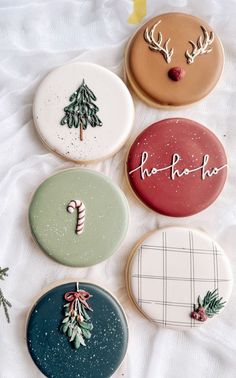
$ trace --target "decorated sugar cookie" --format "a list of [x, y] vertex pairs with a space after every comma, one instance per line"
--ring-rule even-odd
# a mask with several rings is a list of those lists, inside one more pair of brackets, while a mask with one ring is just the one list
[[57, 173], [45, 180], [37, 189], [32, 199], [29, 210], [29, 221], [32, 234], [39, 247], [49, 256], [60, 263], [71, 266], [88, 266], [96, 264], [108, 258], [118, 249], [126, 234], [128, 228], [129, 218], [129, 211], [127, 201], [123, 193], [117, 186], [113, 184], [109, 178], [98, 172], [80, 168], [72, 168]]
[[170, 227], [154, 231], [145, 237], [132, 252], [127, 269], [127, 284], [130, 295], [137, 308], [150, 320], [164, 327], [171, 327], [179, 329], [189, 329], [197, 327], [213, 318], [222, 312], [230, 297], [232, 289], [232, 274], [229, 261], [221, 247], [202, 231], [178, 227]]
[[30, 313], [27, 324], [27, 343], [29, 352], [33, 360], [42, 373], [49, 378], [81, 377], [92, 378], [107, 378], [112, 376], [121, 363], [126, 353], [128, 342], [128, 327], [126, 317], [120, 304], [111, 294], [101, 287], [91, 283], [77, 282], [70, 282], [55, 287], [48, 291], [37, 300]]
[[217, 83], [221, 75], [224, 61], [224, 55], [222, 45], [214, 30], [204, 21], [196, 17], [182, 13], [167, 13], [153, 18], [138, 30], [127, 47], [125, 59], [125, 70], [128, 83], [135, 93], [139, 97], [149, 105], [155, 107], [175, 107], [188, 105], [199, 101], [211, 92]]
[[134, 119], [134, 105], [130, 94], [127, 88], [120, 78], [108, 70], [100, 66], [89, 63], [73, 63], [61, 67], [54, 70], [43, 80], [36, 93], [34, 101], [33, 110], [34, 120], [36, 128], [42, 140], [47, 147], [58, 154], [67, 159], [80, 162], [86, 162], [104, 159], [116, 153], [123, 145], [126, 141], [131, 131]]
[[205, 209], [214, 202], [222, 190], [224, 186], [227, 174], [227, 161], [224, 149], [217, 137], [208, 129], [196, 122], [187, 119], [179, 118], [172, 118], [157, 122], [148, 127], [136, 138], [131, 147], [128, 155], [126, 168], [128, 180], [132, 189], [139, 199], [148, 207], [157, 212], [168, 216], [183, 217], [195, 214]]

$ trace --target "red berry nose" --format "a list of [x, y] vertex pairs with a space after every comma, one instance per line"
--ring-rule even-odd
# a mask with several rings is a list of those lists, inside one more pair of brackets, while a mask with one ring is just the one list
[[168, 75], [170, 79], [174, 81], [178, 81], [182, 79], [185, 75], [186, 73], [184, 69], [180, 67], [173, 67], [168, 71]]

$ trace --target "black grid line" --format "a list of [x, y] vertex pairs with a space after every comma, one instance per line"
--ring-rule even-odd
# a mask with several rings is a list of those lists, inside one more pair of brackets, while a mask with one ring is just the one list
[[167, 257], [168, 250], [167, 247], [167, 239], [166, 232], [164, 232], [164, 242], [165, 258], [165, 296], [164, 300], [165, 306], [165, 324], [166, 326], [167, 316], [167, 262], [168, 264]]
[[174, 326], [172, 325], [182, 327], [184, 325], [186, 327], [192, 328], [192, 327], [191, 323], [180, 321], [168, 321], [164, 322], [160, 319], [153, 319], [151, 320], [155, 322], [156, 323], [161, 324], [167, 326]]
[[[195, 252], [194, 243], [193, 233], [191, 230], [189, 233], [189, 239], [191, 254], [191, 263], [192, 271], [191, 276], [193, 279], [193, 281], [191, 283], [191, 297], [192, 305], [190, 309], [190, 314], [193, 310], [194, 304], [196, 300], [195, 286], [195, 282], [197, 282], [197, 280], [195, 276], [195, 265], [194, 256]], [[194, 327], [195, 326], [196, 320], [191, 317], [191, 323]]]
[[[194, 259], [195, 254], [194, 241], [193, 233], [191, 230], [191, 239], [193, 251], [194, 251], [193, 256], [193, 276], [195, 279], [195, 257]], [[195, 284], [195, 280], [193, 283], [193, 294], [194, 300], [196, 299]], [[194, 327], [196, 322], [196, 321], [197, 320], [193, 319]]]
[[217, 284], [217, 289], [219, 285], [218, 286], [219, 281], [218, 270], [218, 252], [217, 247], [214, 243], [215, 248], [215, 252], [216, 264], [216, 270]]
[[142, 246], [139, 250], [138, 255], [138, 270], [139, 274], [138, 287], [138, 304], [141, 305], [140, 298], [141, 298], [140, 293], [141, 278], [140, 275], [141, 274], [140, 263], [141, 250]]
[[[164, 325], [165, 319], [165, 309], [164, 305], [165, 291], [165, 286], [164, 279], [163, 281], [163, 289], [162, 304], [163, 308], [162, 309], [162, 321]], [[165, 257], [164, 242], [164, 236], [162, 231], [162, 247], [163, 257], [162, 255], [163, 261], [163, 274], [162, 279], [163, 279], [165, 270], [165, 260], [164, 255]]]
[[[186, 307], [188, 307], [188, 308], [193, 305], [191, 304], [193, 303], [178, 302], [167, 301], [166, 304], [168, 306]], [[153, 300], [146, 300], [148, 299], [142, 300], [143, 299], [139, 300], [143, 303], [150, 304], [158, 304], [163, 305], [163, 301]]]
[[[189, 230], [189, 248], [190, 254], [189, 252], [190, 260], [190, 281], [191, 279], [190, 288], [190, 302], [193, 303], [194, 303], [193, 300], [193, 281], [192, 283], [193, 278], [192, 263], [192, 248], [191, 237], [191, 233]], [[193, 325], [193, 319], [191, 316], [191, 325]], [[192, 305], [190, 308], [190, 314], [192, 310]]]
[[[189, 254], [190, 252], [189, 248], [168, 247], [168, 252], [176, 252], [185, 253]], [[197, 254], [202, 254], [207, 255], [205, 254], [212, 255], [212, 249], [194, 249], [194, 253]], [[153, 251], [158, 250], [162, 251], [163, 250], [163, 246], [157, 246], [143, 245], [141, 246], [145, 249], [155, 250]], [[219, 251], [217, 251], [218, 256], [219, 255], [223, 255], [223, 253]]]
[[217, 247], [215, 243], [213, 243], [214, 254], [215, 260], [215, 272], [216, 284], [216, 288], [219, 288], [219, 281], [220, 283], [219, 277], [218, 262], [218, 254]]
[[[140, 252], [140, 270], [142, 273], [142, 259], [143, 249], [141, 245]], [[142, 280], [140, 280], [140, 295], [142, 299]]]
[[214, 277], [214, 290], [217, 288], [216, 283], [216, 264], [215, 251], [214, 242], [212, 242], [213, 259]]
[[[193, 278], [187, 277], [182, 277], [166, 276], [165, 274], [162, 276], [149, 275], [145, 275], [141, 274], [142, 275], [136, 274], [132, 274], [132, 276], [130, 277], [137, 278], [141, 278], [159, 280], [157, 279], [163, 280], [163, 279], [168, 281], [168, 280], [193, 282], [213, 282], [213, 283], [217, 280], [214, 278], [199, 278], [191, 277]], [[218, 279], [217, 282], [227, 282], [231, 281], [231, 279]]]

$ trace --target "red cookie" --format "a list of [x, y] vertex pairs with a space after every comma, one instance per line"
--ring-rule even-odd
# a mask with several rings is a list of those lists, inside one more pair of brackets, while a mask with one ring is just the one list
[[180, 217], [189, 216], [197, 213], [205, 209], [214, 202], [222, 190], [226, 180], [227, 172], [227, 159], [223, 146], [216, 136], [209, 130], [198, 123], [191, 120], [180, 118], [171, 118], [153, 124], [144, 130], [136, 139], [132, 145], [129, 152], [127, 162], [127, 176], [132, 189], [142, 202], [156, 212], [169, 216]]

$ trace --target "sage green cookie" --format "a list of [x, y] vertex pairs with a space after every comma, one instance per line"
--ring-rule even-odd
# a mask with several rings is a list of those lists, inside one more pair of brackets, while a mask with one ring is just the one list
[[53, 259], [65, 265], [82, 267], [94, 265], [110, 257], [119, 247], [126, 235], [129, 221], [129, 210], [127, 200], [123, 193], [117, 186], [113, 184], [109, 178], [102, 174], [91, 170], [80, 168], [72, 168], [57, 173], [45, 180], [37, 189], [32, 199], [29, 210], [29, 222], [32, 234], [34, 238], [42, 250]]

